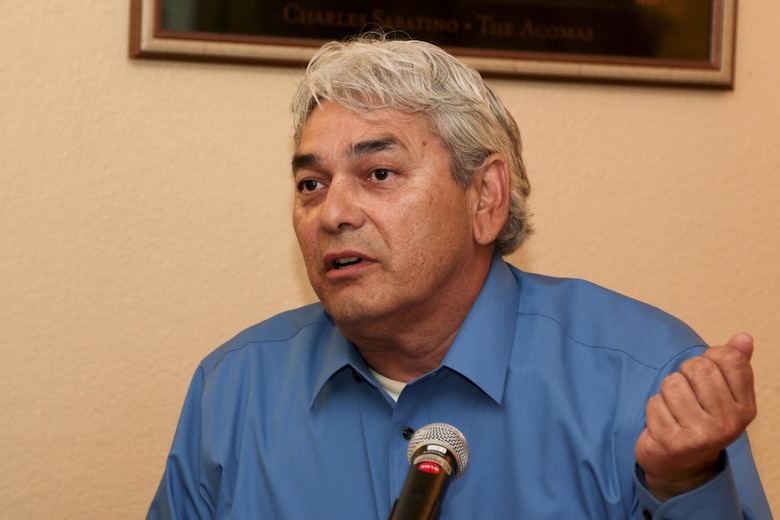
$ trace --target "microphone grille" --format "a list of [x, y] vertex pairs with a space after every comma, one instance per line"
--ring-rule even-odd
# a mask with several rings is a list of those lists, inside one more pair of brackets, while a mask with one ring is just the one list
[[459, 478], [466, 470], [469, 460], [469, 450], [467, 442], [463, 434], [455, 427], [445, 423], [431, 423], [417, 430], [414, 434], [409, 442], [407, 453], [410, 464], [414, 453], [420, 445], [427, 444], [438, 444], [448, 449], [453, 455], [455, 459], [456, 469], [452, 480]]

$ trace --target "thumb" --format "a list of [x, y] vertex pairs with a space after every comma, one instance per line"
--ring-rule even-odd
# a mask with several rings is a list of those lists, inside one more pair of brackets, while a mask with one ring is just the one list
[[750, 359], [752, 356], [754, 348], [754, 342], [752, 336], [744, 331], [733, 336], [726, 344], [726, 346], [740, 350], [743, 353]]

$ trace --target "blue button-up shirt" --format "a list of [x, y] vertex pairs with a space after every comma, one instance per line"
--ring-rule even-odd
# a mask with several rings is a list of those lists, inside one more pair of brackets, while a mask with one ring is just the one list
[[438, 370], [409, 383], [395, 403], [376, 381], [355, 346], [345, 338], [319, 304], [288, 312], [248, 329], [207, 357], [197, 370], [190, 387], [160, 487], [147, 519], [386, 519], [408, 473], [406, 428], [416, 429], [433, 422], [447, 422], [462, 431], [471, 447], [467, 473], [451, 484], [442, 505], [442, 520], [520, 519], [543, 520], [663, 518], [693, 520], [735, 519], [743, 509], [748, 518], [772, 518], [744, 435], [729, 451], [725, 471], [704, 486], [661, 505], [645, 492], [634, 458], [634, 445], [644, 426], [644, 405], [666, 375], [675, 370], [683, 360], [701, 353], [705, 345], [688, 327], [659, 310], [582, 281], [557, 279], [523, 273], [496, 257], [482, 291]]

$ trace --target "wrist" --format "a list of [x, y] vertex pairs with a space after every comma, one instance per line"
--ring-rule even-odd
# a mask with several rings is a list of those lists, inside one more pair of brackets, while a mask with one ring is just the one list
[[697, 470], [657, 475], [645, 473], [644, 477], [646, 489], [660, 502], [664, 502], [674, 497], [691, 491], [705, 484], [711, 480], [724, 470], [726, 462], [725, 452], [721, 452], [715, 463]]

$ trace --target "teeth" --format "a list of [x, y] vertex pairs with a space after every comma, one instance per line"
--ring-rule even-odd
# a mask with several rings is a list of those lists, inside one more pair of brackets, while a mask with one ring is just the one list
[[360, 262], [360, 257], [349, 257], [347, 258], [343, 258], [335, 261], [333, 266], [337, 269]]

